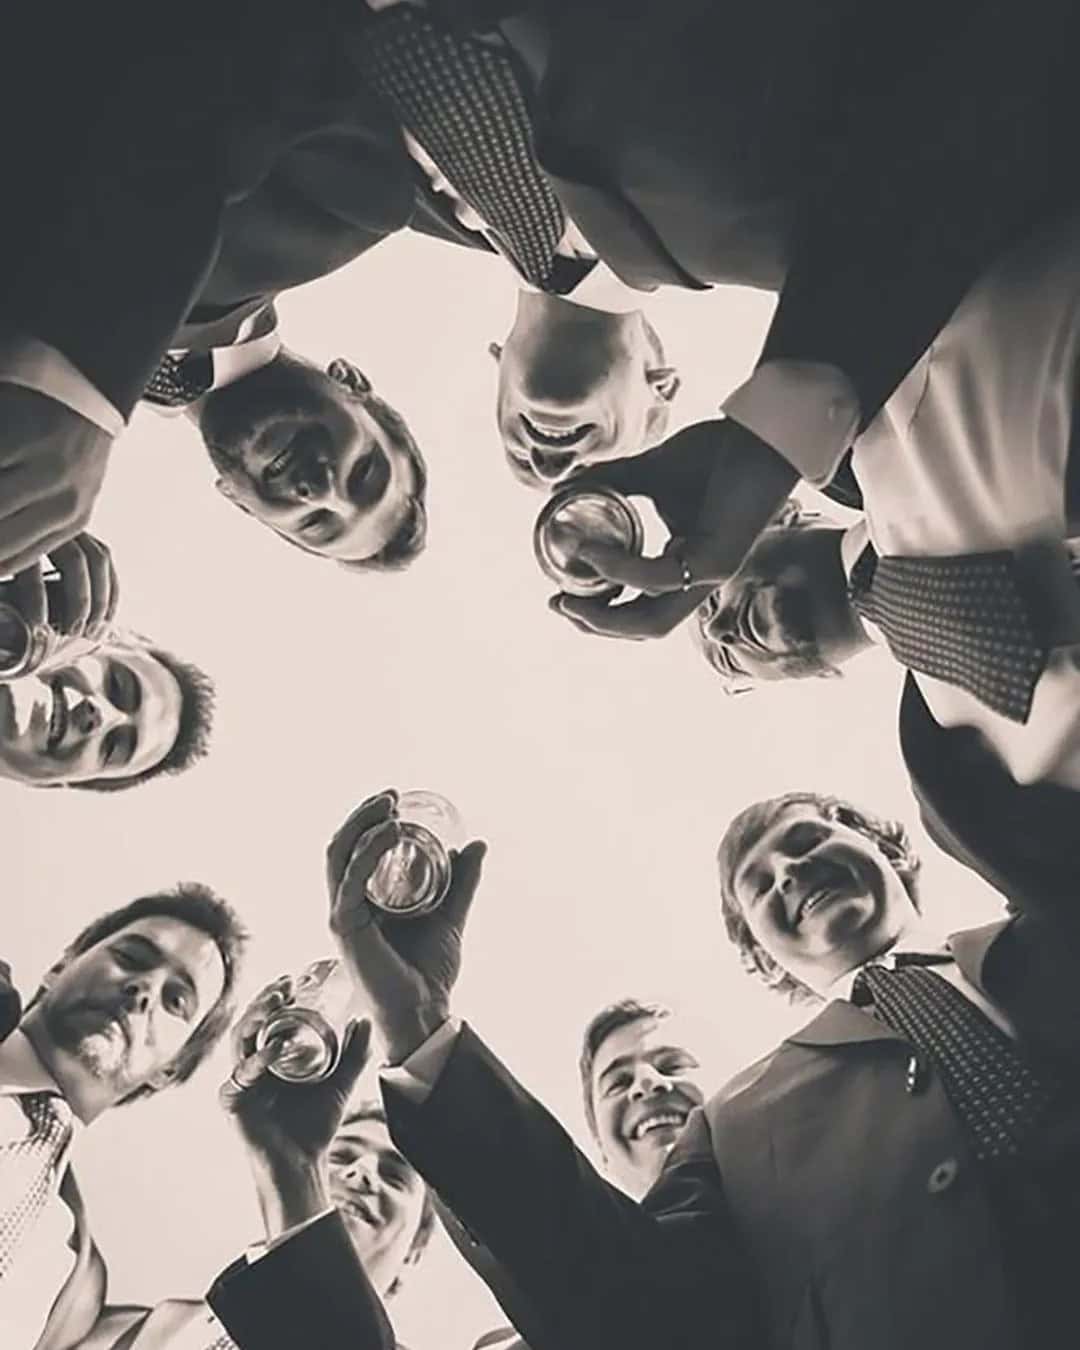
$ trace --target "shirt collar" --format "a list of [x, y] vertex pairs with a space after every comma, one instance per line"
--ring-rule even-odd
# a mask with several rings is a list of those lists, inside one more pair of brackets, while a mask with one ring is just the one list
[[[928, 926], [920, 924], [906, 931], [893, 947], [864, 964], [881, 966], [886, 969], [896, 969], [897, 957], [910, 954], [944, 956], [950, 964], [953, 960], [949, 943], [939, 932]], [[839, 999], [850, 1000], [855, 980], [862, 966], [846, 973], [821, 993], [828, 1000]]]
[[30, 1040], [21, 1029], [17, 1028], [0, 1044], [0, 1095], [21, 1095], [44, 1091], [60, 1093], [59, 1087], [37, 1054]]

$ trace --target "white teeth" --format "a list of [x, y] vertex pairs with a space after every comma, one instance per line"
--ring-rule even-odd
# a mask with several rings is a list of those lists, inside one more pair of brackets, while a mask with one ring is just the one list
[[41, 687], [38, 681], [30, 679], [16, 679], [6, 686], [12, 698], [14, 725], [19, 736], [25, 735], [29, 728], [32, 714], [38, 702], [38, 691]]
[[685, 1122], [685, 1117], [679, 1113], [671, 1112], [660, 1112], [645, 1118], [636, 1125], [633, 1132], [633, 1138], [639, 1140], [647, 1133], [653, 1130], [667, 1126], [673, 1126], [680, 1129]]

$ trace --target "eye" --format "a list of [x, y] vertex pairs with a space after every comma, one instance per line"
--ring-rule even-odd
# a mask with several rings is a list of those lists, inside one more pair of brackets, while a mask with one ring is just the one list
[[668, 1076], [674, 1077], [700, 1066], [689, 1056], [670, 1056], [663, 1059], [656, 1064], [658, 1071]]
[[334, 533], [336, 526], [336, 517], [328, 510], [320, 509], [310, 514], [300, 523], [299, 530], [304, 539], [310, 542], [324, 542]]
[[782, 843], [783, 850], [791, 856], [798, 856], [810, 851], [828, 837], [829, 831], [824, 825], [812, 822], [800, 822], [785, 832]]
[[610, 1079], [604, 1091], [604, 1096], [609, 1097], [617, 1093], [626, 1089], [630, 1081], [629, 1075], [622, 1073]]

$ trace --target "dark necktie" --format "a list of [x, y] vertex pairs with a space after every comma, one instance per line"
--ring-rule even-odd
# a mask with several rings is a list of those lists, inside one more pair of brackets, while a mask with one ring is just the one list
[[893, 969], [871, 964], [858, 971], [852, 990], [852, 1002], [859, 1005], [871, 1004], [878, 1018], [928, 1057], [939, 1073], [947, 1097], [969, 1134], [978, 1160], [1015, 1155], [1052, 1100], [1051, 1088], [1024, 1063], [1012, 1041], [951, 983], [923, 966], [911, 964]]
[[522, 87], [506, 54], [499, 48], [436, 26], [405, 2], [378, 15], [365, 30], [363, 48], [358, 57], [362, 72], [376, 91], [390, 103], [401, 122], [436, 163], [456, 192], [482, 219], [526, 281], [543, 290], [562, 292], [566, 287], [557, 271], [557, 249], [565, 230], [565, 215], [536, 161], [530, 118]]
[[19, 1097], [19, 1102], [29, 1122], [29, 1130], [14, 1139], [0, 1143], [0, 1278], [4, 1278], [15, 1265], [20, 1248], [33, 1229], [58, 1183], [57, 1165], [72, 1135], [71, 1112], [66, 1102], [55, 1094], [40, 1092]]
[[204, 353], [189, 353], [180, 357], [165, 353], [142, 395], [146, 401], [161, 407], [181, 408], [189, 406], [209, 391], [213, 382], [213, 365], [211, 355]]
[[966, 690], [986, 706], [1015, 722], [1026, 723], [1034, 691], [1048, 657], [1047, 646], [1041, 642], [1021, 588], [1011, 553], [1001, 552], [943, 557], [877, 557], [872, 548], [865, 549], [852, 570], [850, 585], [852, 602], [858, 614], [879, 627], [892, 653], [903, 665]]

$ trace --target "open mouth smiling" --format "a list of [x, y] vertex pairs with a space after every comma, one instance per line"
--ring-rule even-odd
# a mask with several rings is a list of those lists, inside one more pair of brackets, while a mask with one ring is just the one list
[[567, 450], [579, 444], [595, 428], [596, 424], [589, 422], [582, 423], [568, 429], [561, 429], [536, 423], [524, 414], [520, 414], [520, 420], [527, 434], [534, 444], [544, 448]]
[[63, 741], [67, 731], [70, 715], [64, 686], [60, 680], [53, 680], [49, 686], [52, 697], [52, 705], [47, 729], [46, 746], [48, 753], [53, 754]]
[[665, 1128], [683, 1129], [689, 1113], [684, 1110], [677, 1110], [670, 1108], [663, 1108], [643, 1116], [632, 1128], [629, 1134], [630, 1141], [638, 1142], [654, 1131]]

